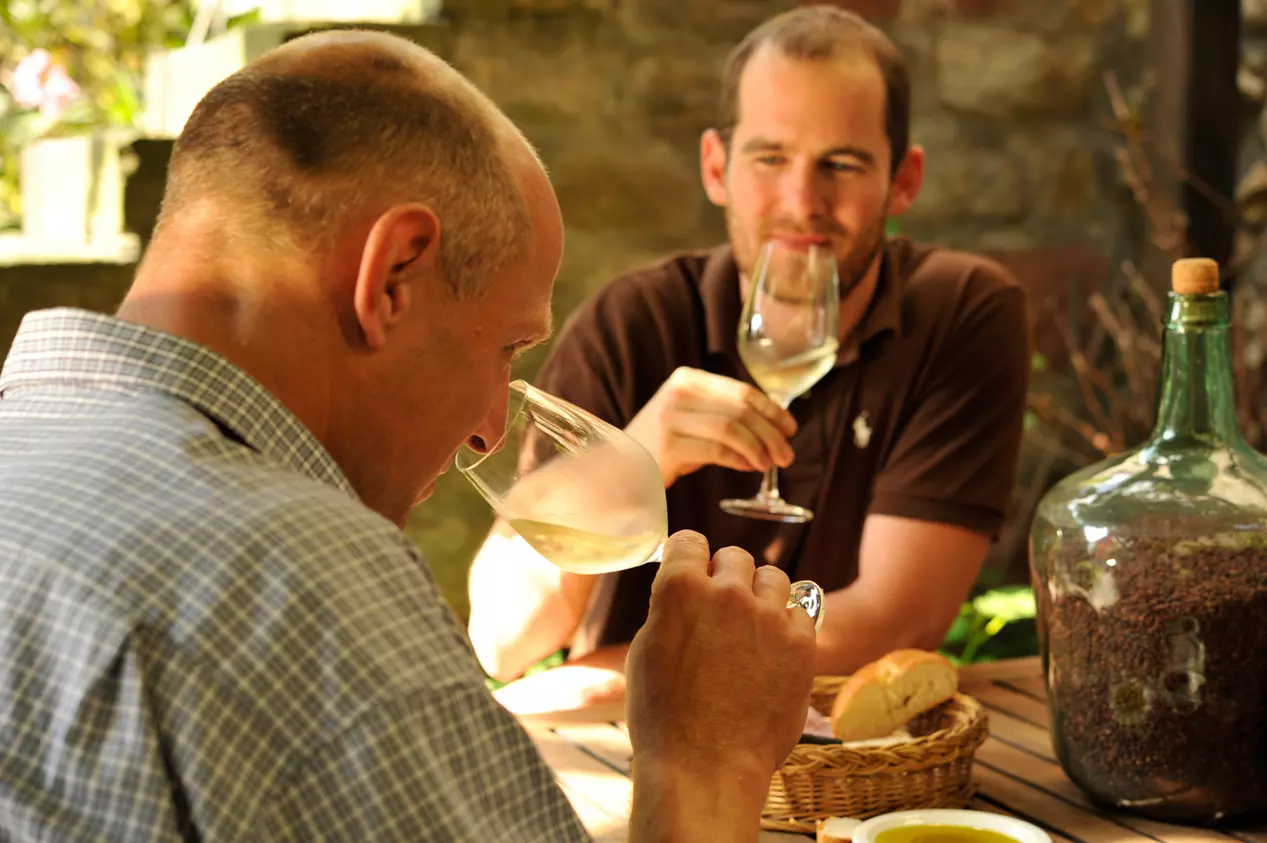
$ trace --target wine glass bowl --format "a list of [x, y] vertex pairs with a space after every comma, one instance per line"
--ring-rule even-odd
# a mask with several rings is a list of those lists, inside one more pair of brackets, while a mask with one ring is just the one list
[[458, 453], [455, 464], [499, 515], [538, 553], [564, 570], [592, 575], [634, 567], [655, 558], [667, 535], [667, 510], [662, 476], [653, 457], [641, 445], [620, 430], [573, 405], [519, 380], [511, 384], [507, 429], [500, 442], [484, 453], [465, 446]]
[[[738, 353], [754, 382], [784, 410], [832, 369], [838, 353], [839, 285], [835, 257], [831, 250], [822, 245], [773, 239], [764, 244], [749, 282], [737, 337]], [[764, 477], [759, 491], [754, 498], [722, 500], [720, 506], [726, 512], [740, 516], [801, 524], [814, 518], [812, 510], [782, 500], [777, 485], [777, 467], [771, 467]]]

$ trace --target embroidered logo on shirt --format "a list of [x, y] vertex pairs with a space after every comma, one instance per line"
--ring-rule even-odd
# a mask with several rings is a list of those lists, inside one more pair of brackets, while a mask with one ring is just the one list
[[863, 411], [853, 422], [854, 441], [856, 446], [861, 449], [867, 448], [873, 431], [869, 426], [867, 422], [867, 412]]

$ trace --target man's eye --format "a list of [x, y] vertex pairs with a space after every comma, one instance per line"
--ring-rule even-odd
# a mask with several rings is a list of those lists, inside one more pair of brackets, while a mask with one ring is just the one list
[[856, 163], [844, 161], [829, 161], [824, 163], [825, 168], [834, 172], [841, 172], [852, 173], [861, 172], [863, 168]]
[[764, 156], [761, 156], [755, 159], [758, 164], [765, 166], [776, 166], [784, 162], [785, 160], [783, 156], [775, 155], [768, 155]]

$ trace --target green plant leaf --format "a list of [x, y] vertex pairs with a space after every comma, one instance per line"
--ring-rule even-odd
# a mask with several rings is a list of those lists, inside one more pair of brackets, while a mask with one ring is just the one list
[[258, 7], [228, 18], [226, 25], [226, 29], [232, 29], [236, 27], [256, 25], [261, 22], [262, 14], [262, 10]]
[[40, 17], [38, 7], [34, 0], [11, 0], [2, 7], [6, 9], [5, 16], [6, 22], [18, 29], [27, 23], [33, 22], [36, 17]]
[[962, 644], [966, 639], [970, 626], [970, 620], [965, 615], [962, 608], [961, 613], [952, 624], [943, 640], [943, 646]]
[[978, 596], [972, 602], [975, 609], [982, 615], [992, 620], [998, 619], [1005, 623], [1023, 619], [1030, 619], [1036, 617], [1036, 604], [1032, 588], [1025, 586], [1009, 586], [995, 589]]
[[142, 108], [141, 101], [136, 85], [128, 75], [119, 71], [115, 75], [115, 83], [110, 91], [111, 97], [111, 102], [109, 110], [109, 118], [111, 123], [122, 126], [132, 126], [140, 115]]
[[[80, 87], [81, 95], [60, 118], [52, 122], [35, 111], [0, 107], [0, 162], [0, 228], [10, 228], [20, 212], [17, 159], [20, 147], [38, 138], [71, 136], [107, 126], [134, 126], [141, 112], [140, 89], [146, 56], [153, 49], [184, 44], [194, 15], [194, 0], [0, 0], [0, 69], [9, 70], [33, 49], [48, 48]], [[9, 105], [9, 94], [0, 88], [0, 104]]]
[[[565, 663], [565, 654], [564, 650], [558, 650], [530, 667], [523, 673], [524, 678], [561, 665]], [[485, 681], [486, 686], [491, 692], [506, 686], [510, 682], [503, 682], [486, 676]]]

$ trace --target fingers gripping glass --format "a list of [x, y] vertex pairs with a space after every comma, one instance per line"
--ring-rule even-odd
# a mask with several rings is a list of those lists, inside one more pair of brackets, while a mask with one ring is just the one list
[[[783, 409], [820, 380], [834, 365], [838, 351], [839, 285], [834, 253], [823, 246], [772, 240], [764, 244], [751, 278], [738, 331], [738, 352], [755, 383]], [[725, 500], [719, 504], [724, 511], [740, 516], [793, 523], [807, 522], [813, 518], [812, 510], [784, 501], [778, 489], [777, 466], [770, 467], [755, 498]]]
[[[485, 453], [463, 446], [455, 464], [493, 509], [541, 556], [566, 571], [583, 574], [595, 574], [623, 570], [659, 560], [667, 534], [668, 518], [663, 478], [655, 460], [646, 449], [622, 431], [570, 403], [518, 380], [511, 384], [507, 429], [500, 442]], [[788, 606], [801, 605], [821, 625], [823, 593], [815, 583], [804, 581], [793, 584]]]

